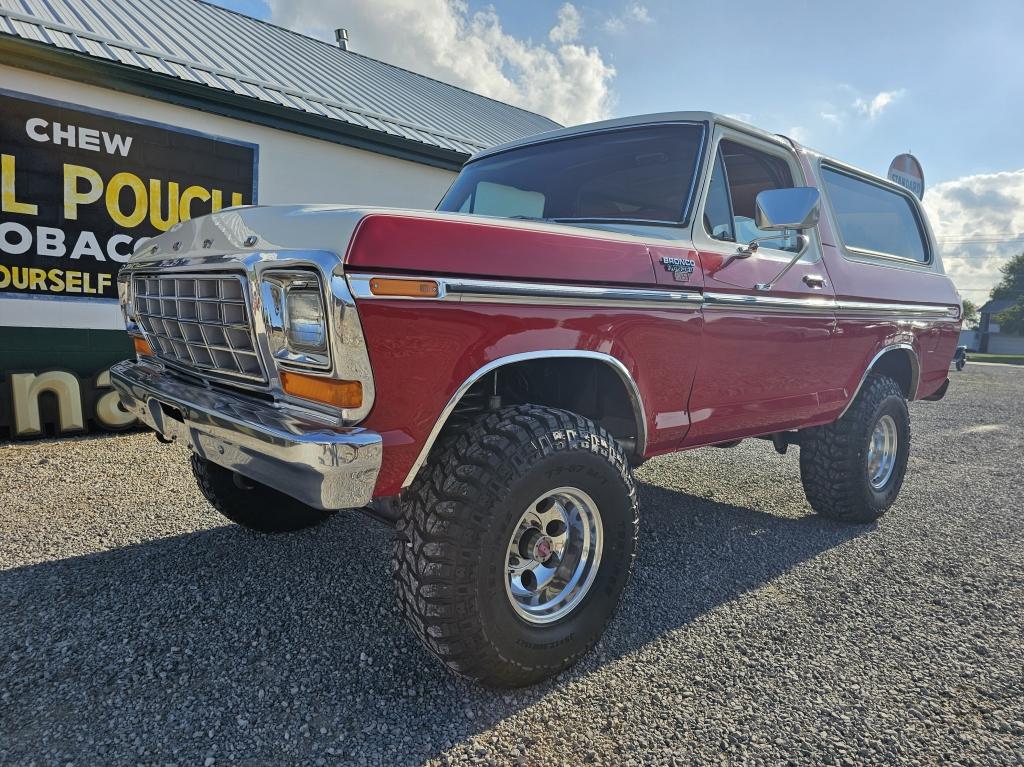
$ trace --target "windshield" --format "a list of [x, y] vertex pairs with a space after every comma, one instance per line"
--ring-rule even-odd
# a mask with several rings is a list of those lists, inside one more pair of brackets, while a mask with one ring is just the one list
[[557, 220], [620, 220], [665, 223], [685, 223], [703, 136], [702, 124], [663, 124], [586, 134], [505, 151], [467, 164], [439, 205], [438, 210], [504, 217]]

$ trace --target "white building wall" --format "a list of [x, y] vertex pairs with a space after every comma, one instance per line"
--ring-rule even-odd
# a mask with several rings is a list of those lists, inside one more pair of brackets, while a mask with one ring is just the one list
[[[258, 202], [262, 204], [297, 203], [343, 203], [433, 209], [456, 175], [449, 171], [146, 98], [0, 65], [0, 88], [115, 113], [130, 118], [138, 118], [258, 144]], [[0, 295], [0, 326], [71, 327], [98, 329], [121, 329], [124, 325], [115, 301], [62, 301], [58, 311], [48, 302]]]
[[259, 202], [263, 204], [286, 203], [350, 203], [433, 209], [456, 175], [445, 170], [166, 103], [0, 65], [0, 87], [88, 107], [259, 144]]
[[989, 335], [988, 353], [995, 354], [1002, 354], [1019, 355], [1024, 354], [1024, 337], [1003, 334]]
[[971, 330], [963, 329], [960, 333], [958, 345], [967, 346], [969, 350], [977, 351], [980, 341], [980, 333], [976, 330]]

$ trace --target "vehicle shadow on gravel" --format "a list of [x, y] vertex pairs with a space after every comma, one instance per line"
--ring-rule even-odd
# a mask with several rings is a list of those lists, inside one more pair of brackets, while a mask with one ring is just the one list
[[46, 752], [62, 763], [178, 762], [203, 764], [211, 755], [220, 763], [314, 762], [324, 756], [328, 763], [415, 764], [441, 753], [672, 630], [683, 629], [699, 616], [864, 531], [811, 517], [788, 519], [642, 483], [640, 488], [643, 524], [635, 574], [620, 611], [597, 650], [560, 677], [531, 689], [508, 693], [484, 689], [452, 677], [425, 652], [401, 623], [390, 594], [388, 564], [390, 531], [358, 514], [339, 515], [319, 529], [285, 536], [259, 536], [231, 526], [155, 540], [107, 552], [0, 571], [0, 638], [6, 658], [0, 669], [0, 763], [26, 763]]

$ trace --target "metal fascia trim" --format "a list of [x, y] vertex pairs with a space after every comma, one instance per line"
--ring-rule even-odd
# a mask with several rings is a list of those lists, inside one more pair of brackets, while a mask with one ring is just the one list
[[704, 304], [706, 309], [722, 309], [761, 312], [807, 313], [832, 315], [836, 308], [836, 303], [833, 299], [821, 298], [789, 298], [766, 295], [742, 294], [726, 294], [710, 292], [704, 294]]
[[947, 318], [951, 320], [956, 320], [950, 314], [951, 307], [943, 306], [916, 304], [883, 303], [856, 301], [845, 301], [839, 300], [837, 304], [837, 313], [844, 315], [891, 315]]
[[567, 285], [557, 285], [480, 280], [444, 280], [447, 293], [459, 295], [464, 301], [505, 301], [509, 300], [530, 302], [538, 299], [545, 303], [565, 302], [591, 304], [616, 304], [623, 305], [640, 304], [663, 306], [670, 309], [679, 304], [689, 308], [699, 309], [704, 301], [699, 292], [693, 292]]
[[432, 280], [438, 283], [438, 295], [430, 297], [400, 296], [377, 296], [370, 291], [369, 283], [376, 275], [348, 275], [351, 292], [358, 299], [515, 303], [635, 307], [642, 306], [658, 308], [699, 310], [704, 304], [700, 292], [603, 287], [557, 284], [528, 283], [508, 281], [419, 276], [386, 275], [394, 279]]
[[592, 359], [611, 365], [625, 385], [633, 406], [635, 419], [637, 423], [637, 455], [643, 455], [646, 449], [647, 437], [646, 414], [637, 384], [624, 364], [617, 358], [607, 354], [592, 351], [568, 349], [569, 350], [541, 350], [510, 355], [495, 359], [480, 368], [465, 380], [452, 395], [435, 422], [416, 459], [402, 483], [402, 489], [410, 486], [426, 459], [437, 438], [457, 404], [471, 387], [485, 375], [499, 368], [520, 362], [534, 359], [573, 358]]
[[495, 302], [500, 303], [541, 303], [551, 305], [642, 306], [664, 308], [711, 309], [786, 313], [835, 314], [843, 316], [872, 316], [945, 319], [957, 320], [949, 314], [951, 307], [919, 304], [843, 301], [827, 298], [798, 298], [742, 293], [731, 294], [727, 293], [627, 288], [537, 283], [415, 275], [385, 275], [391, 278], [436, 281], [438, 285], [438, 295], [433, 297], [377, 296], [370, 291], [369, 283], [376, 275], [347, 275], [352, 293], [358, 299]]

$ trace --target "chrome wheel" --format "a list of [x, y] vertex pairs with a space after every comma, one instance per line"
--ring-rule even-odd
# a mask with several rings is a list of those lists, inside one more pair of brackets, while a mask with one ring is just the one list
[[892, 416], [884, 415], [878, 420], [873, 431], [867, 454], [867, 471], [870, 483], [875, 490], [881, 490], [889, 481], [892, 476], [896, 463], [898, 448], [898, 433], [896, 423]]
[[558, 620], [571, 612], [584, 598], [594, 581], [602, 554], [603, 534], [601, 518], [597, 505], [587, 493], [572, 487], [561, 487], [544, 494], [533, 502], [522, 515], [510, 540], [507, 552], [506, 592], [517, 615], [531, 623], [543, 624]]

